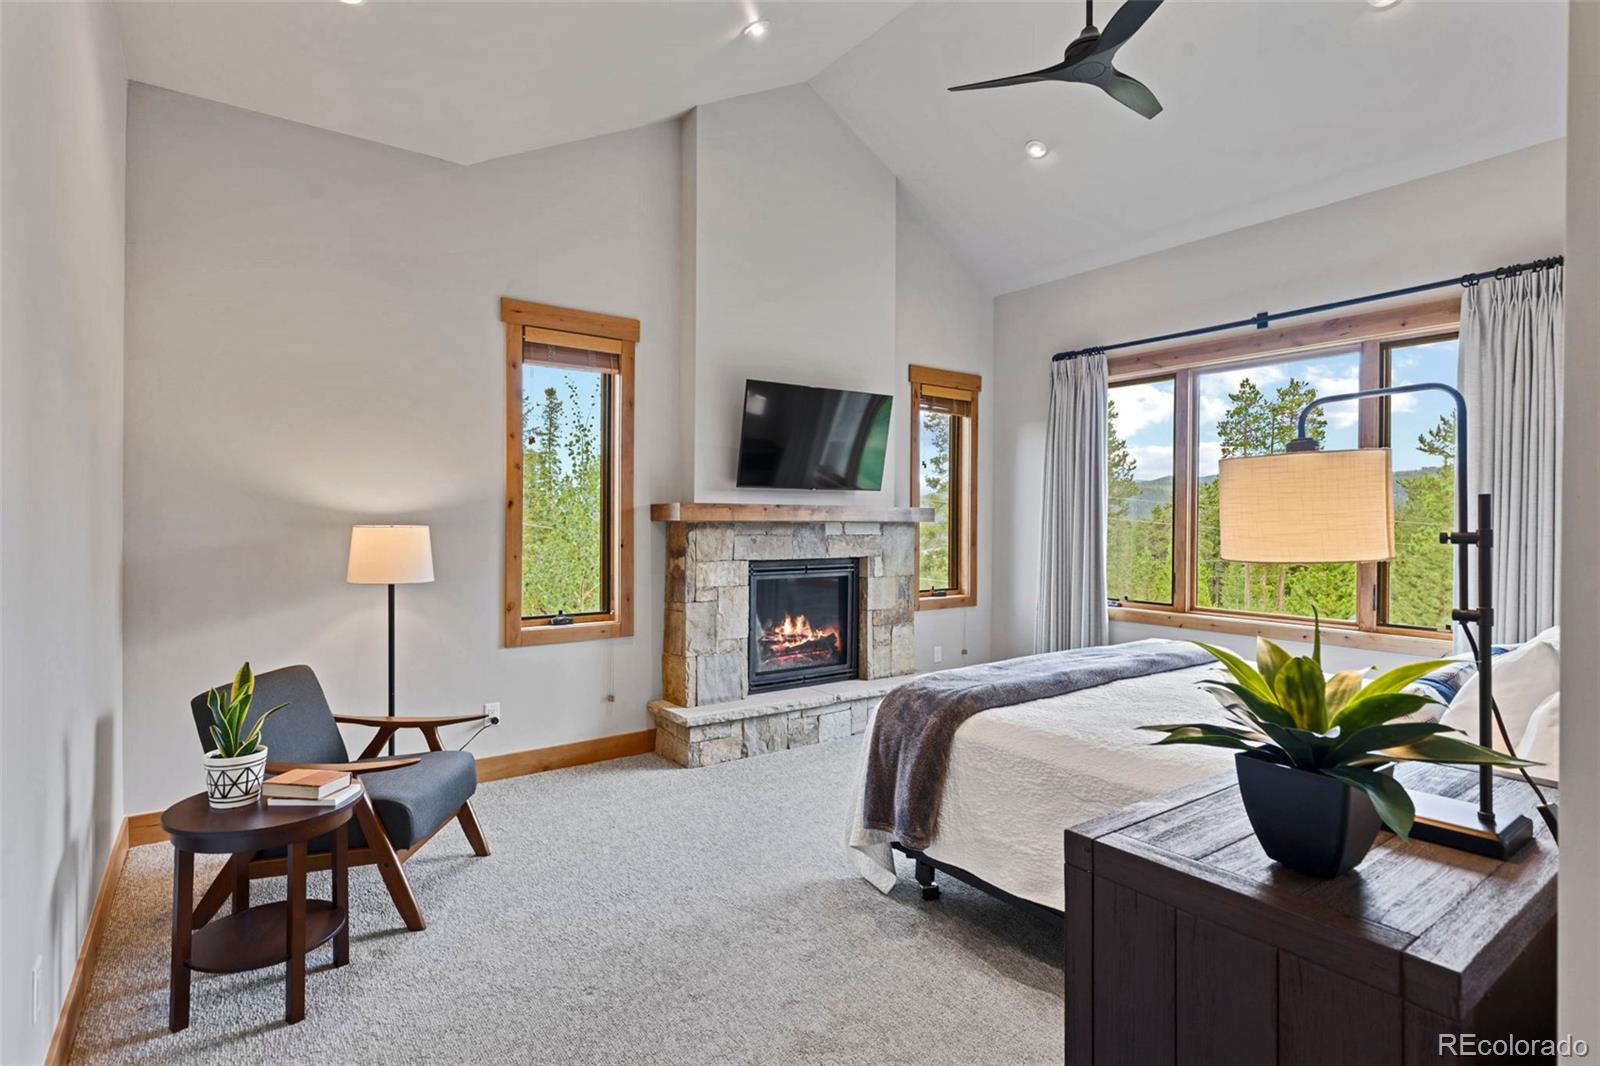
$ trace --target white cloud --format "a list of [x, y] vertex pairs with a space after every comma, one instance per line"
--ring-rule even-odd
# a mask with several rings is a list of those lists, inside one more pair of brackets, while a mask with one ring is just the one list
[[1129, 451], [1137, 462], [1136, 479], [1142, 481], [1165, 477], [1172, 473], [1173, 448], [1169, 446], [1150, 445], [1130, 447]]
[[1221, 455], [1221, 446], [1219, 442], [1201, 441], [1198, 445], [1197, 460], [1198, 472], [1201, 477], [1214, 475], [1218, 472]]
[[[1308, 368], [1306, 377], [1318, 396], [1328, 396], [1359, 391], [1359, 374], [1345, 368], [1318, 364]], [[1320, 408], [1326, 413], [1329, 426], [1338, 429], [1348, 429], [1357, 426], [1359, 419], [1359, 403], [1355, 401], [1345, 401]]]
[[1170, 385], [1136, 384], [1111, 389], [1111, 399], [1117, 406], [1114, 430], [1125, 439], [1130, 438], [1146, 427], [1170, 421], [1173, 415], [1173, 397]]

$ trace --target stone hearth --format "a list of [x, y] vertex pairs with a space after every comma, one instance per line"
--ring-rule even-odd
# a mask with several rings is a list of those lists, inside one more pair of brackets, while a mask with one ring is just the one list
[[[869, 710], [893, 684], [884, 681], [915, 672], [915, 558], [917, 522], [932, 518], [923, 510], [886, 511], [889, 521], [825, 520], [827, 508], [787, 508], [765, 505], [657, 505], [652, 515], [668, 520], [662, 699], [648, 705], [657, 722], [657, 753], [685, 766], [699, 766], [847, 736], [863, 731]], [[854, 559], [858, 565], [858, 618], [860, 679], [750, 695], [748, 676], [750, 625], [750, 560]], [[690, 520], [697, 506], [708, 520]], [[759, 516], [756, 520], [740, 520], [745, 512]]]

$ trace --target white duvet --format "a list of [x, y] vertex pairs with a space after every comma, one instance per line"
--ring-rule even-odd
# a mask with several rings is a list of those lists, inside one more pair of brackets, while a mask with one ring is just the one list
[[[1073, 825], [1230, 768], [1233, 753], [1224, 749], [1185, 745], [1153, 746], [1156, 735], [1136, 730], [1139, 725], [1221, 719], [1215, 698], [1195, 687], [1199, 678], [1224, 675], [1215, 664], [1120, 681], [1065, 695], [981, 712], [964, 723], [955, 733], [935, 839], [926, 852], [930, 857], [965, 870], [1011, 894], [1062, 911], [1065, 905], [1063, 831]], [[853, 782], [854, 798], [846, 843], [860, 874], [885, 893], [897, 882], [890, 834], [862, 826], [866, 756], [876, 717], [874, 713]]]

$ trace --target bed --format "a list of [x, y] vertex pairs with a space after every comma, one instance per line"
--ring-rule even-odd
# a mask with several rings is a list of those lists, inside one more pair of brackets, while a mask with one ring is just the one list
[[[1224, 676], [1220, 667], [1210, 664], [1117, 681], [1071, 693], [987, 710], [964, 721], [953, 737], [935, 837], [924, 849], [906, 854], [986, 889], [1056, 913], [1064, 912], [1063, 830], [1074, 825], [1229, 768], [1230, 751], [1192, 746], [1153, 746], [1153, 734], [1137, 732], [1139, 725], [1216, 717], [1216, 699], [1195, 686], [1200, 678]], [[874, 712], [852, 784], [854, 799], [846, 838], [850, 856], [863, 877], [885, 893], [897, 883], [894, 834], [864, 827], [862, 814], [869, 752], [877, 722]]]

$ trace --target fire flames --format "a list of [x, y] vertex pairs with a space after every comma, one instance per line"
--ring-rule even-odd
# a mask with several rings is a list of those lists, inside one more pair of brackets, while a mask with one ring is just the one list
[[794, 666], [838, 661], [843, 637], [838, 626], [814, 626], [805, 614], [794, 615], [786, 613], [781, 623], [768, 623], [763, 629], [761, 640], [763, 659], [768, 663], [783, 666]]

